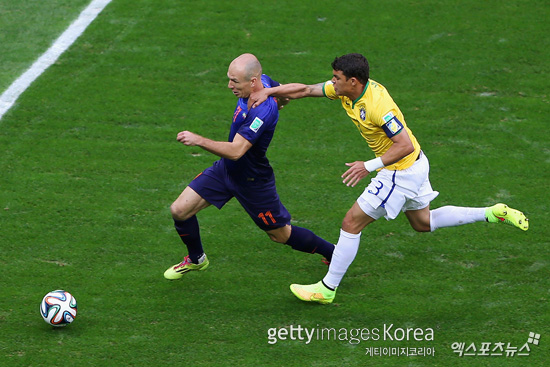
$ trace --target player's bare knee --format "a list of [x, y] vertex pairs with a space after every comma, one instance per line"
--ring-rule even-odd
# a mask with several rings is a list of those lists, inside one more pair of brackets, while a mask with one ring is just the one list
[[273, 234], [267, 233], [269, 238], [274, 242], [280, 243], [284, 243], [287, 242], [282, 240], [282, 236], [278, 234]]
[[343, 222], [342, 223], [342, 228], [345, 232], [352, 233], [357, 233], [361, 232], [364, 226], [356, 221], [354, 217], [348, 212], [344, 218]]
[[170, 207], [171, 215], [172, 213], [172, 218], [176, 220], [185, 220], [189, 218], [188, 212], [183, 208], [176, 203], [178, 202], [174, 202]]
[[291, 232], [290, 226], [287, 226], [274, 230], [267, 232], [266, 230], [266, 233], [271, 240], [275, 242], [285, 244], [288, 240], [290, 236]]

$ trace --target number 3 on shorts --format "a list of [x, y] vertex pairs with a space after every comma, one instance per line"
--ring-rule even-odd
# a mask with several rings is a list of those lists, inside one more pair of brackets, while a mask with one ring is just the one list
[[376, 192], [373, 192], [373, 191], [369, 189], [368, 192], [371, 194], [376, 195], [374, 196], [378, 195], [378, 194], [383, 187], [384, 186], [382, 182], [380, 181], [378, 181], [378, 184], [381, 186], [375, 186], [376, 190]]

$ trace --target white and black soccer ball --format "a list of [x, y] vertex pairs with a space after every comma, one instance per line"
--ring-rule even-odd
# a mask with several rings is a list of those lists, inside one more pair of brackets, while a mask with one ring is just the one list
[[73, 322], [77, 312], [77, 304], [76, 300], [69, 292], [62, 290], [55, 290], [45, 295], [40, 305], [40, 311], [44, 321], [53, 326], [58, 327], [65, 326]]

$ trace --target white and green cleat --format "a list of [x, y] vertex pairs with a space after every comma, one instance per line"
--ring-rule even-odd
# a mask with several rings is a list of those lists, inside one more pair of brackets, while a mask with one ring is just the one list
[[526, 232], [529, 228], [529, 221], [523, 213], [518, 210], [509, 207], [505, 204], [500, 203], [486, 209], [485, 215], [488, 222], [495, 223], [503, 223], [514, 226]]
[[314, 284], [308, 285], [304, 285], [294, 284], [290, 285], [290, 289], [294, 295], [298, 298], [303, 301], [310, 302], [315, 302], [323, 304], [327, 304], [332, 303], [335, 297], [336, 290], [328, 289], [321, 281]]

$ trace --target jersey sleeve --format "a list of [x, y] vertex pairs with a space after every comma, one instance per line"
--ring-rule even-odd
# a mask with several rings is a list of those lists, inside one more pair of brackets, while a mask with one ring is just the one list
[[397, 135], [402, 131], [404, 127], [403, 123], [399, 119], [397, 115], [397, 110], [392, 109], [390, 110], [386, 110], [381, 114], [379, 119], [378, 119], [377, 123], [384, 131], [387, 137], [391, 139], [393, 137]]
[[376, 98], [378, 102], [372, 112], [372, 122], [383, 130], [386, 136], [391, 139], [393, 137], [397, 135], [404, 130], [405, 124], [403, 120], [403, 115], [385, 88], [374, 81], [370, 81], [373, 87], [376, 91]]
[[275, 87], [276, 87], [280, 85], [280, 83], [272, 79], [267, 75], [266, 74], [262, 74], [262, 81], [265, 87], [270, 87], [268, 88]]
[[323, 88], [323, 94], [328, 98], [332, 100], [339, 99], [339, 96], [336, 94], [332, 81], [328, 81], [324, 83]]
[[[276, 103], [273, 99], [271, 96], [269, 103], [264, 103], [256, 108], [249, 110], [245, 120], [237, 132], [252, 144], [256, 142], [268, 126], [272, 124], [273, 117], [270, 115], [274, 114], [271, 110], [273, 109], [272, 104]], [[277, 113], [277, 109], [275, 107], [275, 114]]]

